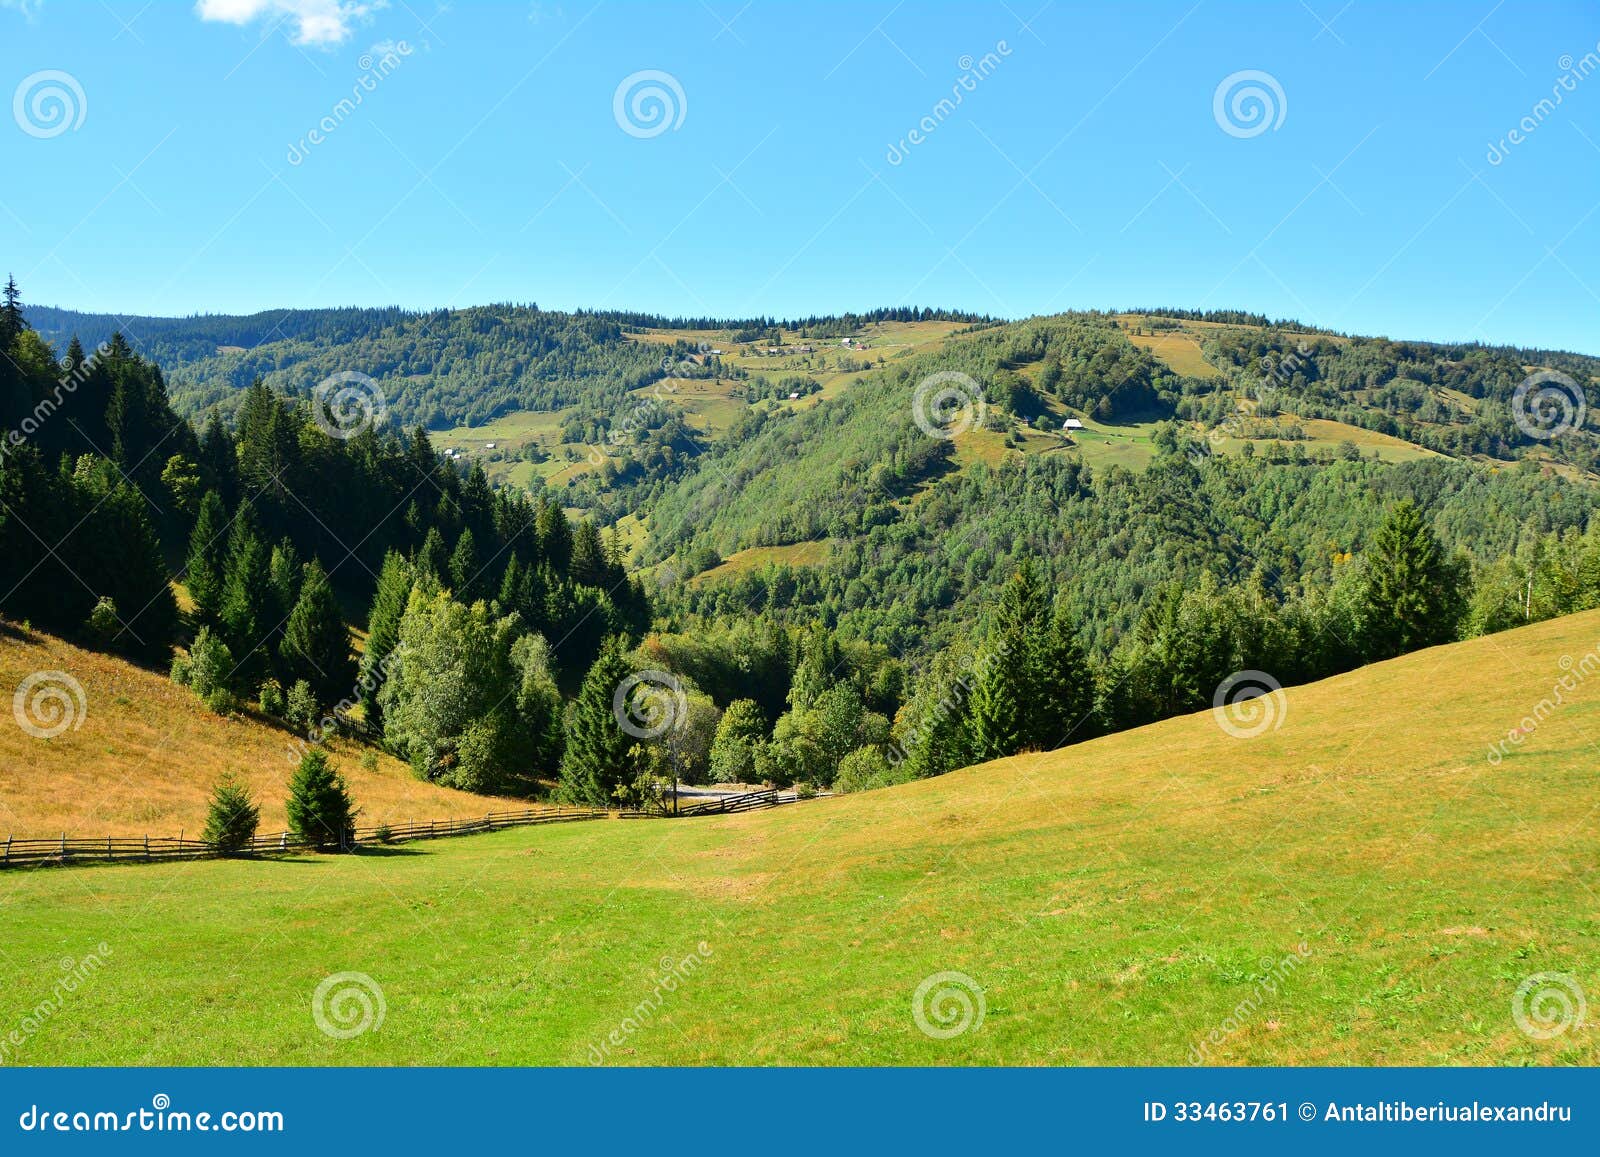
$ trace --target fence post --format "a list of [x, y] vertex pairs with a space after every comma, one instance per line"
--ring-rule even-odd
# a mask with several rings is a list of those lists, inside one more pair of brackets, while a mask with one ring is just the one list
[[4, 852], [4, 859], [0, 860], [0, 864], [8, 864], [9, 860], [9, 853], [13, 836], [8, 834]]
[[149, 837], [147, 833], [144, 838], [144, 857], [148, 862], [150, 858]]
[[66, 838], [66, 833], [63, 831], [60, 838], [60, 858], [64, 864], [68, 858]]

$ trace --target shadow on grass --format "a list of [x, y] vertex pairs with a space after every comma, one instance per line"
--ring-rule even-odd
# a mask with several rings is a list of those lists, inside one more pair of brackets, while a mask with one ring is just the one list
[[411, 846], [407, 844], [394, 844], [392, 845], [363, 845], [357, 848], [352, 854], [358, 856], [367, 857], [417, 856], [431, 854], [427, 850]]

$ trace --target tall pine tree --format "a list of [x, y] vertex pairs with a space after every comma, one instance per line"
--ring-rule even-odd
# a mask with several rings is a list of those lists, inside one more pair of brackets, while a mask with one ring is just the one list
[[583, 681], [568, 724], [567, 743], [560, 774], [561, 795], [570, 802], [607, 807], [615, 802], [616, 789], [632, 780], [630, 753], [636, 741], [622, 730], [614, 709], [614, 696], [624, 680], [633, 673], [620, 638], [609, 639]]
[[228, 567], [219, 614], [222, 635], [238, 665], [235, 686], [252, 687], [272, 672], [272, 655], [268, 644], [278, 624], [276, 596], [271, 584], [269, 553], [261, 538], [251, 509], [247, 506], [236, 518], [230, 540]]
[[1036, 636], [1030, 661], [1034, 691], [1026, 714], [1025, 745], [1040, 750], [1050, 750], [1064, 744], [1083, 740], [1094, 734], [1093, 724], [1095, 683], [1087, 658], [1077, 639], [1076, 625], [1063, 608], [1058, 608], [1047, 627]]
[[355, 665], [351, 654], [349, 637], [330, 584], [320, 562], [314, 560], [305, 566], [298, 600], [289, 617], [280, 650], [286, 682], [303, 679], [310, 684], [320, 706], [326, 707], [347, 694], [355, 678]]
[[391, 653], [398, 642], [400, 623], [405, 613], [414, 580], [413, 568], [398, 551], [391, 550], [384, 559], [368, 621], [368, 635], [360, 666], [360, 695], [368, 723], [376, 727], [382, 726], [382, 718], [379, 697]]
[[1413, 503], [1404, 500], [1392, 510], [1364, 557], [1366, 582], [1363, 609], [1370, 658], [1386, 658], [1454, 639], [1463, 612], [1465, 575], [1449, 558]]
[[191, 537], [185, 572], [187, 587], [196, 609], [196, 616], [201, 624], [215, 625], [219, 622], [228, 561], [228, 529], [226, 512], [222, 497], [214, 490], [206, 493], [201, 502], [199, 513]]

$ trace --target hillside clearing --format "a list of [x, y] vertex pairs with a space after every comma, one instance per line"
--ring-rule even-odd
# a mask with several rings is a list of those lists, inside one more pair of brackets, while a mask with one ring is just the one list
[[[22, 838], [124, 836], [197, 836], [203, 828], [211, 785], [219, 775], [230, 770], [252, 789], [261, 807], [261, 833], [285, 829], [284, 799], [295, 735], [250, 717], [221, 718], [209, 712], [194, 694], [159, 675], [104, 654], [82, 650], [58, 639], [0, 624], [0, 686], [9, 692], [35, 671], [63, 671], [80, 683], [87, 706], [79, 726], [48, 740], [28, 735], [8, 717], [0, 730], [0, 834]], [[361, 824], [482, 816], [486, 811], [528, 807], [527, 803], [474, 795], [424, 783], [394, 757], [336, 739], [331, 748], [361, 810]], [[364, 750], [376, 758], [372, 771], [359, 765]]]
[[731, 554], [719, 564], [689, 579], [690, 585], [697, 586], [761, 570], [768, 565], [786, 565], [794, 567], [819, 566], [828, 560], [832, 547], [830, 541], [818, 541], [766, 547], [753, 547]]

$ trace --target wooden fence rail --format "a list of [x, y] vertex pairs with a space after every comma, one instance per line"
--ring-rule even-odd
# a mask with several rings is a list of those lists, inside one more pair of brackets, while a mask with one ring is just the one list
[[[307, 850], [311, 845], [287, 832], [258, 836], [237, 852], [224, 852], [207, 841], [180, 838], [156, 837], [90, 839], [61, 837], [53, 839], [7, 839], [0, 846], [0, 868], [40, 867], [93, 862], [151, 862], [224, 857], [258, 857]], [[566, 807], [515, 812], [493, 812], [472, 820], [454, 819], [357, 827], [353, 844], [369, 846], [492, 831], [513, 827], [601, 819], [613, 814], [603, 809]]]
[[[177, 837], [125, 837], [87, 838], [19, 839], [8, 836], [0, 848], [0, 869], [59, 866], [77, 863], [158, 862], [228, 857], [264, 857], [306, 850], [313, 846], [285, 831], [274, 835], [258, 835], [241, 850], [226, 853], [207, 841]], [[673, 818], [670, 814], [577, 807], [560, 807], [486, 813], [483, 817], [361, 826], [355, 828], [354, 845], [370, 846], [489, 832], [513, 827], [604, 819]], [[775, 789], [725, 797], [683, 809], [677, 815], [685, 817], [732, 813], [794, 802], [794, 797], [781, 798]]]

